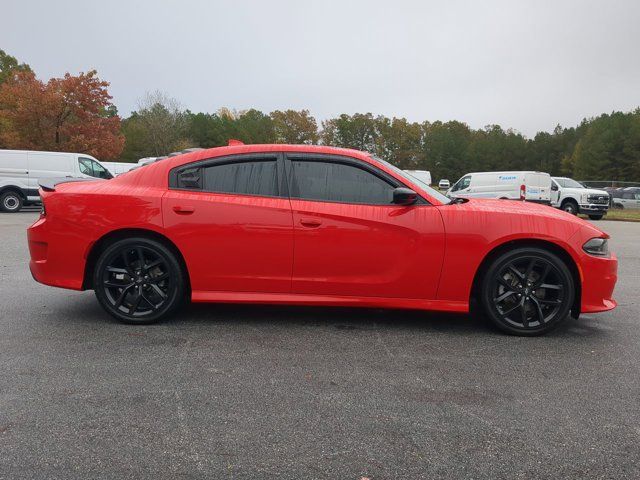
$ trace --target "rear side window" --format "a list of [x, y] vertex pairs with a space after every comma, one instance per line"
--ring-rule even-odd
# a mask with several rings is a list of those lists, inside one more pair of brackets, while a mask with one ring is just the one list
[[277, 196], [278, 192], [277, 185], [277, 174], [276, 161], [256, 161], [254, 162], [246, 162], [207, 166], [203, 170], [203, 190], [210, 192], [231, 193], [266, 196]]
[[175, 177], [174, 186], [180, 189], [189, 189], [215, 193], [226, 193], [265, 196], [278, 196], [278, 187], [277, 164], [275, 160], [262, 160], [227, 163], [218, 163], [181, 169]]
[[370, 204], [380, 205], [392, 203], [394, 186], [376, 175], [357, 166], [340, 163], [311, 160], [291, 160], [292, 169], [290, 183], [291, 197], [296, 198], [332, 202]]

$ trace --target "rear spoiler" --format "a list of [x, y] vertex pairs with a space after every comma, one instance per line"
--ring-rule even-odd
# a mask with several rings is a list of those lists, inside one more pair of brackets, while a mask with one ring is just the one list
[[55, 188], [58, 184], [75, 182], [98, 181], [105, 179], [93, 178], [81, 178], [66, 177], [62, 178], [50, 178], [40, 179], [38, 183], [41, 188], [45, 191], [55, 191]]

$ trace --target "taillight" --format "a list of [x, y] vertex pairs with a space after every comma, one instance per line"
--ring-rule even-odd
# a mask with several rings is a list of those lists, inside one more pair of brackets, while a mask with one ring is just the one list
[[526, 198], [526, 187], [524, 184], [520, 186], [520, 200], [525, 200]]

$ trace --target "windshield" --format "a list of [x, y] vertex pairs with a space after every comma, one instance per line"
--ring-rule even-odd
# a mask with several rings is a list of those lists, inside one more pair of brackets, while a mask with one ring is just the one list
[[585, 188], [583, 185], [572, 179], [568, 178], [561, 178], [553, 177], [557, 184], [558, 183], [560, 187], [567, 188]]
[[374, 156], [372, 156], [373, 159], [383, 164], [399, 175], [403, 178], [411, 182], [416, 184], [431, 196], [439, 201], [444, 204], [448, 204], [451, 203], [451, 199], [434, 189], [424, 182], [417, 177], [408, 173], [393, 165], [386, 161]]

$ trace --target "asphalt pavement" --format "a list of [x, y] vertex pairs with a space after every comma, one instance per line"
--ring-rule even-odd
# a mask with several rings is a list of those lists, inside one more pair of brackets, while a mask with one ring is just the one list
[[397, 479], [640, 478], [640, 223], [596, 222], [612, 235], [611, 248], [620, 256], [619, 282], [615, 294], [620, 306], [612, 312], [581, 316], [542, 338], [521, 338], [502, 335], [463, 315], [426, 314], [421, 312], [312, 308], [193, 305], [163, 324], [144, 327], [120, 325], [101, 310], [92, 292], [74, 292], [38, 285], [29, 274], [25, 228], [37, 217], [37, 213], [0, 214], [0, 479], [174, 478]]

